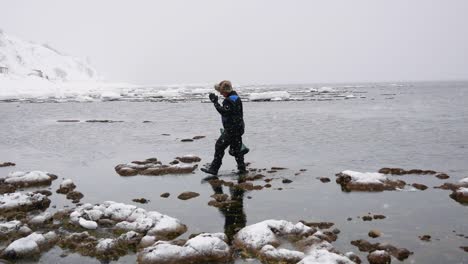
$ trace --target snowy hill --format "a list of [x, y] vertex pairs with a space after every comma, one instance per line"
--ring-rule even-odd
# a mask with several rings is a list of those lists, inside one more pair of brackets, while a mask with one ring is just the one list
[[111, 100], [115, 98], [119, 98], [123, 91], [127, 89], [131, 89], [138, 86], [126, 83], [119, 83], [103, 81], [94, 68], [88, 63], [81, 59], [66, 55], [54, 49], [47, 45], [42, 45], [22, 40], [13, 36], [7, 34], [0, 30], [0, 101], [71, 101], [90, 101]]
[[51, 80], [70, 81], [96, 80], [98, 78], [96, 70], [91, 67], [88, 63], [77, 58], [65, 55], [58, 51], [46, 45], [42, 45], [22, 40], [13, 36], [8, 35], [0, 30], [0, 72], [4, 74], [15, 75], [19, 77], [24, 77], [33, 75]]

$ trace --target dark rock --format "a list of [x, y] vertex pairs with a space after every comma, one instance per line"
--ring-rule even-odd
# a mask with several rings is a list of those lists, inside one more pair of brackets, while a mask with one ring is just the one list
[[252, 183], [248, 182], [242, 182], [244, 183], [239, 183], [241, 184], [236, 185], [236, 187], [246, 191], [256, 190], [260, 190], [264, 187], [260, 185], [253, 185]]
[[468, 252], [468, 246], [461, 246], [460, 248], [466, 252]]
[[264, 187], [266, 188], [270, 188], [273, 186], [270, 184], [265, 184]]
[[0, 167], [3, 167], [14, 166], [17, 164], [10, 162], [3, 162], [5, 163], [0, 163]]
[[124, 122], [122, 121], [106, 120], [105, 120], [86, 120], [86, 122], [91, 123], [115, 123]]
[[370, 253], [367, 257], [368, 260], [370, 264], [390, 264], [391, 262], [391, 258], [389, 254], [385, 251], [377, 250], [379, 251], [374, 251]]
[[363, 216], [362, 219], [364, 221], [372, 221], [373, 218], [371, 216], [367, 215], [365, 216]]
[[280, 191], [284, 189], [280, 187], [275, 189], [275, 190], [279, 190]]
[[84, 195], [80, 192], [76, 191], [73, 191], [69, 192], [66, 196], [67, 199], [72, 200], [74, 204], [75, 202], [76, 201], [80, 202], [78, 201], [84, 197]]
[[149, 202], [150, 201], [144, 198], [137, 198], [132, 200], [133, 202], [145, 204]]
[[170, 134], [168, 134], [164, 133], [166, 134], [162, 134], [160, 135], [166, 136], [170, 136]]
[[247, 181], [253, 181], [261, 179], [265, 177], [265, 176], [261, 174], [257, 174], [253, 176], [248, 176], [244, 179]]
[[362, 260], [358, 257], [360, 256], [358, 256], [352, 252], [350, 252], [345, 255], [352, 261], [357, 264], [361, 264], [362, 262]]
[[51, 196], [52, 194], [52, 192], [48, 190], [40, 190], [32, 192], [34, 193], [38, 193], [42, 194], [46, 196]]
[[375, 243], [375, 244], [369, 242], [365, 240], [359, 239], [361, 240], [357, 240], [351, 241], [351, 244], [357, 247], [358, 247], [359, 251], [366, 252], [368, 252], [373, 251], [378, 249], [379, 243]]
[[199, 193], [193, 192], [187, 191], [189, 192], [184, 192], [179, 195], [178, 198], [178, 199], [185, 200], [191, 199], [196, 197], [199, 196]]
[[387, 217], [383, 215], [377, 215], [379, 214], [373, 216], [373, 218], [377, 220], [385, 219]]
[[306, 169], [300, 169], [300, 172], [304, 172], [308, 170]]
[[100, 227], [111, 228], [109, 227], [113, 227], [117, 224], [116, 223], [114, 220], [102, 218], [100, 219], [98, 219], [97, 222], [98, 223]]
[[376, 238], [381, 236], [382, 233], [378, 230], [374, 230], [376, 229], [369, 231], [368, 236], [372, 238]]
[[228, 199], [228, 195], [226, 194], [214, 194], [209, 197], [215, 198], [214, 199], [218, 202], [223, 202], [227, 200]]
[[454, 191], [462, 187], [468, 188], [468, 183], [456, 183], [458, 184], [450, 183], [445, 183], [439, 186], [434, 187], [434, 188], [439, 189], [450, 190]]
[[201, 139], [206, 137], [204, 136], [195, 136], [191, 139], [196, 140]]
[[288, 168], [280, 167], [271, 167], [271, 170], [285, 170]]
[[151, 123], [153, 121], [146, 120], [144, 121], [142, 122], [144, 123]]
[[446, 179], [450, 178], [447, 174], [443, 173], [440, 173], [434, 176], [440, 179]]
[[312, 227], [322, 229], [328, 229], [334, 225], [334, 223], [330, 222], [307, 222], [303, 220], [300, 220], [300, 222], [309, 227]]
[[276, 173], [278, 171], [274, 170], [268, 170], [267, 173]]
[[62, 248], [69, 249], [75, 252], [77, 252], [84, 256], [90, 256], [94, 255], [96, 246], [98, 242], [96, 238], [88, 234], [88, 232], [83, 232], [81, 233], [74, 233], [67, 236], [60, 240], [58, 244]]
[[161, 193], [160, 197], [167, 198], [170, 196], [170, 193], [166, 192], [162, 194]]
[[5, 183], [4, 184], [3, 179], [0, 179], [0, 194], [10, 193], [14, 193], [16, 191], [16, 187], [14, 185]]
[[348, 216], [347, 221], [352, 221], [352, 219], [353, 218], [349, 217]]
[[330, 178], [326, 177], [320, 177], [319, 180], [324, 183], [327, 183], [331, 181]]
[[192, 142], [195, 140], [191, 139], [182, 139], [181, 142]]
[[74, 120], [70, 119], [72, 120], [57, 120], [57, 122], [66, 122], [64, 123], [73, 122], [80, 122], [80, 120]]
[[267, 183], [272, 181], [272, 179], [271, 178], [267, 178], [263, 180], [266, 182], [267, 182]]
[[283, 178], [282, 183], [287, 184], [294, 182], [293, 181], [289, 179], [284, 179]]
[[332, 230], [332, 233], [336, 234], [336, 235], [342, 232], [337, 228], [336, 228]]
[[419, 174], [423, 175], [430, 174], [434, 174], [438, 173], [432, 170], [422, 170], [418, 169], [406, 170], [399, 168], [383, 168], [379, 170], [379, 173], [386, 174], [398, 175], [413, 174]]
[[413, 183], [412, 186], [417, 189], [420, 190], [426, 190], [428, 187], [425, 185], [417, 183]]
[[379, 250], [384, 250], [388, 252], [388, 253], [396, 258], [401, 261], [402, 261], [408, 258], [408, 257], [413, 253], [408, 250], [404, 248], [398, 248], [392, 245], [388, 244], [379, 244], [378, 247]]
[[429, 235], [422, 235], [424, 236], [419, 236], [419, 239], [423, 241], [430, 241], [431, 240], [431, 236]]
[[181, 162], [178, 160], [174, 160], [168, 164], [172, 165], [178, 164]]
[[202, 159], [196, 156], [188, 155], [185, 156], [180, 157], [176, 157], [176, 159], [180, 161], [185, 163], [189, 163], [200, 162], [201, 160]]

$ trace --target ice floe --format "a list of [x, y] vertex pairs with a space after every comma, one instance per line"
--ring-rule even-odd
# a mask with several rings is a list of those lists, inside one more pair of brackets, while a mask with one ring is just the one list
[[290, 94], [288, 92], [284, 91], [271, 91], [271, 92], [251, 93], [249, 97], [250, 101], [276, 101], [287, 100], [290, 98]]

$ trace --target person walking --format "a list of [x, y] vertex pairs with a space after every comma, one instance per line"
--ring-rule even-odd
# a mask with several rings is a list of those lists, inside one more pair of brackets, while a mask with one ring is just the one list
[[204, 172], [213, 175], [217, 175], [218, 171], [221, 166], [223, 157], [225, 153], [225, 149], [230, 146], [230, 150], [229, 153], [234, 156], [237, 163], [238, 173], [242, 174], [246, 173], [246, 166], [244, 162], [244, 156], [250, 150], [247, 148], [243, 148], [242, 137], [245, 131], [245, 126], [243, 118], [243, 110], [242, 101], [238, 94], [233, 89], [230, 81], [225, 80], [214, 86], [216, 90], [225, 98], [221, 106], [219, 103], [218, 98], [214, 93], [209, 93], [209, 98], [212, 103], [221, 116], [224, 130], [216, 142], [215, 149], [214, 158], [209, 167], [200, 169]]

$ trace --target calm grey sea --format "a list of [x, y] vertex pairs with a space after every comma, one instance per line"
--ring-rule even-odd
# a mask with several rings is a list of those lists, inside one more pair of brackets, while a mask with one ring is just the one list
[[[324, 101], [244, 102], [246, 129], [244, 141], [252, 150], [245, 158], [256, 168], [279, 166], [289, 168], [271, 176], [294, 180], [289, 184], [283, 184], [280, 179], [272, 182], [273, 188], [250, 192], [245, 195], [243, 211], [249, 225], [267, 219], [278, 219], [334, 222], [341, 231], [335, 247], [342, 252], [353, 251], [365, 258], [349, 241], [359, 239], [368, 239], [367, 234], [370, 229], [379, 229], [384, 235], [372, 242], [387, 242], [415, 253], [403, 263], [468, 263], [468, 254], [458, 247], [468, 245], [468, 239], [455, 234], [468, 235], [468, 207], [449, 199], [450, 192], [431, 188], [446, 182], [431, 176], [401, 176], [408, 183], [418, 182], [431, 187], [425, 191], [404, 190], [375, 193], [344, 193], [334, 181], [335, 174], [345, 169], [371, 173], [388, 166], [409, 169], [429, 169], [447, 173], [452, 177], [445, 181], [455, 181], [468, 176], [468, 82], [440, 82], [436, 83], [412, 83], [405, 85], [382, 85], [366, 86], [355, 89], [355, 94], [366, 98], [344, 99], [339, 97]], [[73, 180], [85, 197], [82, 202], [96, 203], [108, 200], [133, 204], [132, 199], [143, 197], [152, 201], [148, 204], [136, 205], [178, 218], [190, 228], [183, 238], [192, 233], [207, 232], [223, 232], [228, 219], [215, 208], [207, 205], [213, 192], [210, 185], [201, 181], [206, 175], [198, 170], [193, 174], [181, 175], [120, 177], [114, 170], [116, 164], [155, 157], [167, 163], [177, 156], [194, 153], [202, 158], [201, 164], [211, 161], [217, 136], [221, 125], [219, 116], [211, 104], [191, 101], [177, 103], [161, 102], [27, 103], [0, 103], [0, 160], [18, 163], [16, 167], [0, 168], [0, 177], [16, 170], [44, 170]], [[55, 248], [42, 256], [41, 263], [61, 262], [74, 263], [92, 260], [72, 254], [65, 258], [59, 257], [62, 250]], [[235, 167], [234, 159], [226, 154], [221, 174], [229, 174]], [[364, 222], [356, 217], [370, 213], [388, 216], [383, 220]], [[186, 201], [177, 200], [177, 195], [184, 191], [200, 192], [199, 197]], [[59, 209], [72, 204], [54, 192], [52, 204]], [[303, 91], [307, 85], [274, 86], [276, 90]], [[89, 119], [108, 119], [125, 121], [120, 123], [85, 123]], [[179, 140], [191, 137], [203, 134], [206, 138], [185, 144]], [[426, 234], [432, 235], [432, 242], [421, 242], [417, 237]], [[57, 123], [58, 119], [79, 119], [80, 123]], [[126, 256], [118, 262], [135, 262], [135, 256]], [[316, 177], [330, 177], [332, 182], [324, 184]], [[162, 192], [170, 192], [171, 196], [166, 199], [159, 197]], [[52, 190], [57, 189], [60, 179], [52, 184]], [[304, 173], [294, 176], [301, 169], [308, 169]]]

